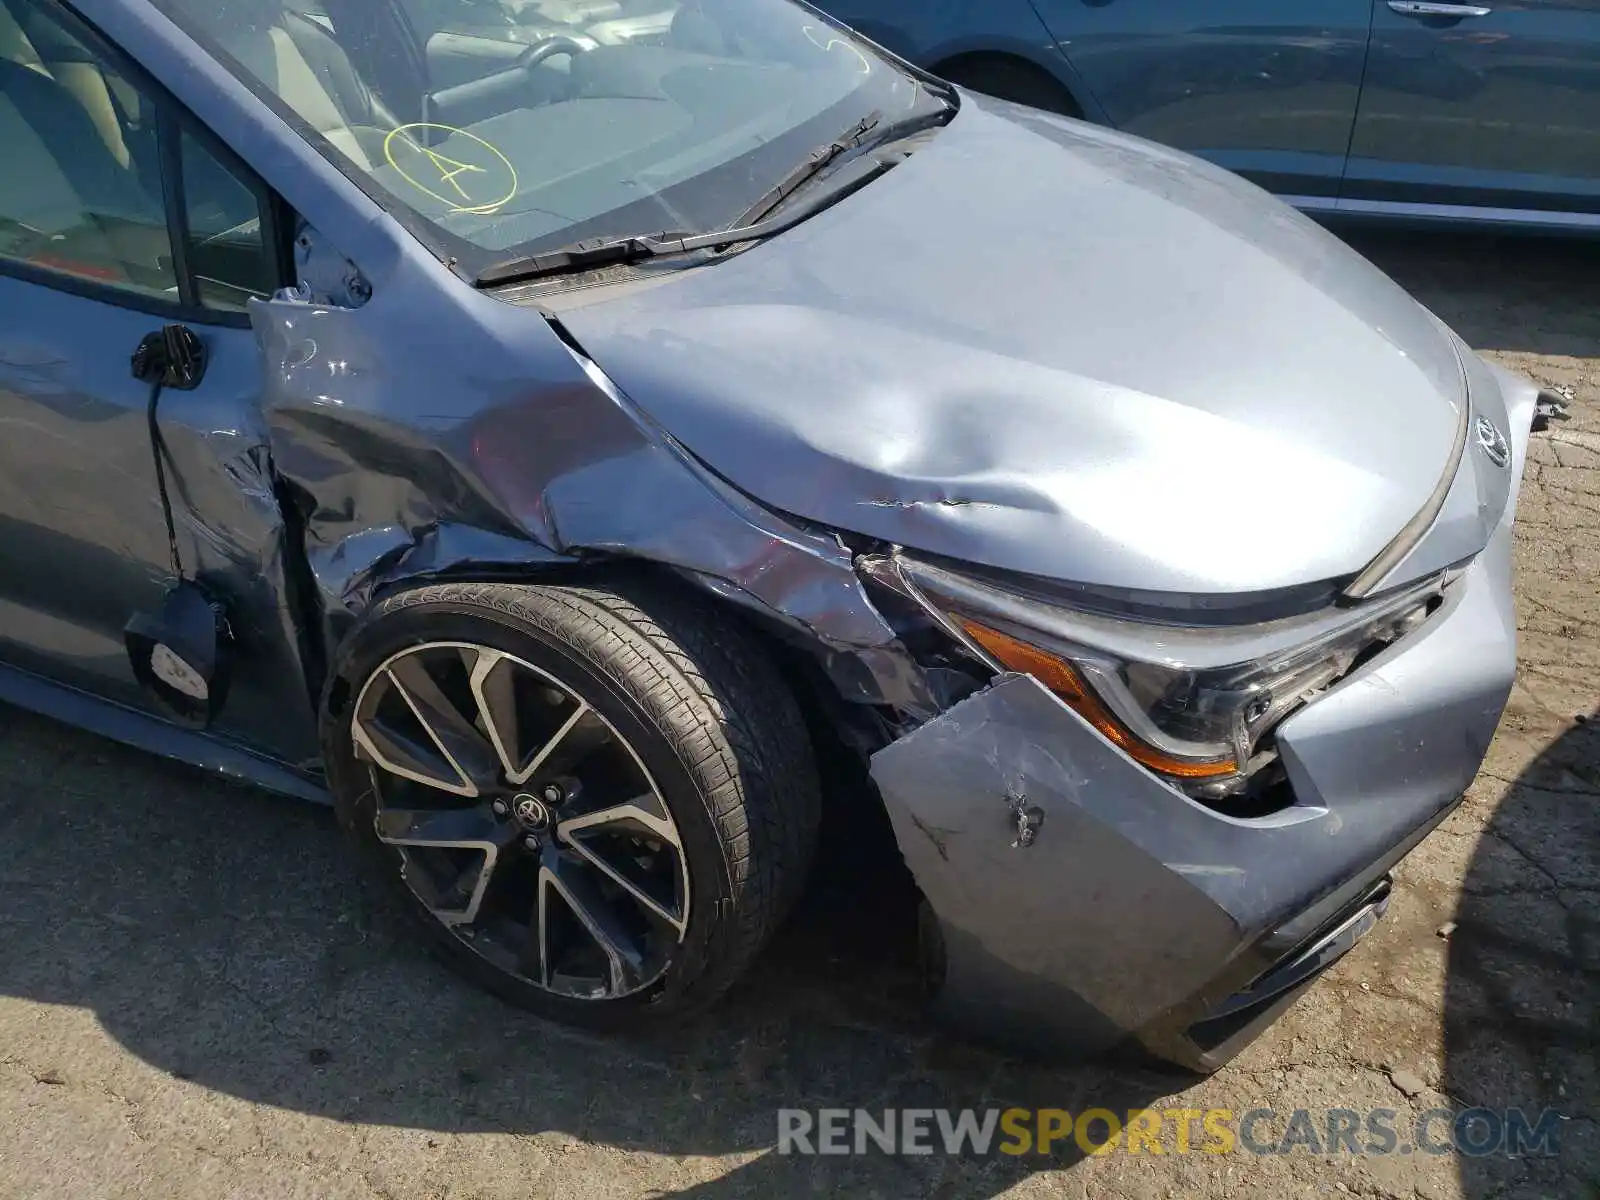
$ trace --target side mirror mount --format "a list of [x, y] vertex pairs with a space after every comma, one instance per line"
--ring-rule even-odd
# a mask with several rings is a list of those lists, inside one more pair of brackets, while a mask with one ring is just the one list
[[177, 390], [192, 390], [200, 385], [208, 363], [205, 345], [191, 329], [184, 325], [170, 324], [143, 337], [132, 357], [131, 367], [134, 377], [145, 382]]

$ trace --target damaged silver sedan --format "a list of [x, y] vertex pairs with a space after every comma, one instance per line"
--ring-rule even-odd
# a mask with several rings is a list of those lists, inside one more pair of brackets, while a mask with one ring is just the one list
[[556, 1019], [620, 1027], [699, 1011], [737, 979], [800, 891], [819, 839], [820, 767], [854, 756], [864, 787], [831, 803], [883, 806], [923, 898], [940, 1007], [981, 1032], [1088, 1052], [1131, 1041], [1202, 1071], [1225, 1061], [1379, 919], [1391, 869], [1454, 805], [1480, 765], [1514, 676], [1510, 533], [1537, 389], [1485, 362], [1363, 259], [1263, 192], [1216, 168], [1134, 138], [951, 89], [790, 0], [0, 0], [0, 522], [0, 697], [233, 777], [334, 804], [361, 854], [430, 947], [485, 988]]

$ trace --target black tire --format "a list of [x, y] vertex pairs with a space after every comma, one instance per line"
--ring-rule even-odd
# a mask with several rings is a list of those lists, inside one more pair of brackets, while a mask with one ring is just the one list
[[997, 98], [1075, 118], [1081, 117], [1081, 111], [1066, 88], [1041, 68], [1023, 60], [993, 55], [974, 55], [952, 59], [934, 70], [936, 74], [967, 89]]
[[[725, 618], [713, 625], [706, 605], [674, 590], [629, 580], [606, 587], [452, 583], [420, 587], [389, 596], [373, 607], [339, 649], [324, 705], [323, 748], [338, 816], [365, 861], [428, 947], [465, 977], [511, 1002], [553, 1019], [602, 1028], [637, 1026], [702, 1011], [735, 982], [798, 898], [814, 856], [820, 807], [816, 765], [799, 707], [754, 637]], [[512, 655], [560, 679], [630, 744], [676, 823], [688, 876], [686, 928], [660, 979], [642, 991], [597, 1000], [557, 994], [486, 959], [439, 919], [402, 878], [402, 857], [376, 831], [380, 770], [359, 758], [353, 736], [354, 701], [370, 673], [410, 646], [460, 640]]]

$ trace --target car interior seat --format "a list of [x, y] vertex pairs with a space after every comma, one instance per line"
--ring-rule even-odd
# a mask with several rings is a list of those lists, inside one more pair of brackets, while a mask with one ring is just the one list
[[[160, 285], [171, 270], [164, 207], [101, 139], [97, 125], [68, 88], [43, 69], [8, 58], [0, 60], [0, 144], [6, 148], [7, 168], [0, 176], [0, 246], [10, 255], [110, 281]], [[53, 262], [56, 255], [67, 255], [71, 262]]]
[[353, 63], [348, 53], [332, 33], [317, 22], [273, 0], [184, 0], [196, 25], [304, 122], [366, 171], [383, 161], [383, 141], [399, 123]]
[[62, 86], [70, 102], [76, 103], [93, 124], [93, 131], [118, 163], [126, 168], [130, 163], [130, 153], [124, 135], [124, 115], [130, 96], [114, 97], [114, 89], [123, 86], [121, 80], [108, 80], [90, 53], [27, 0], [5, 0], [0, 3], [0, 60], [27, 67], [47, 75]]

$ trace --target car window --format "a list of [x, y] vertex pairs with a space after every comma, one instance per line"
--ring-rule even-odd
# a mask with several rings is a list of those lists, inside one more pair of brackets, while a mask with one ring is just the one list
[[179, 278], [167, 208], [158, 112], [168, 101], [149, 94], [56, 0], [0, 0], [0, 257], [138, 295], [228, 311], [242, 311], [250, 297], [270, 295], [277, 273], [263, 228], [259, 192], [189, 129], [179, 134], [187, 235], [187, 260], [194, 287]]
[[251, 297], [269, 297], [276, 284], [276, 272], [263, 227], [258, 193], [218, 158], [191, 131], [185, 130], [180, 138], [189, 241], [188, 264], [196, 282], [198, 302], [211, 309], [243, 311]]
[[919, 117], [949, 108], [916, 77], [811, 9], [785, 0], [154, 0], [156, 5], [275, 109], [319, 150], [447, 258], [468, 271], [518, 252], [589, 237], [667, 230], [709, 231], [737, 219], [811, 154], [865, 119]]
[[4, 147], [4, 169], [0, 171], [0, 257], [143, 294], [176, 297], [177, 287], [153, 134], [152, 105], [82, 33], [57, 5], [39, 0], [0, 0], [7, 13], [6, 57], [0, 59], [0, 147]]

